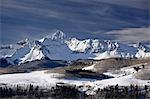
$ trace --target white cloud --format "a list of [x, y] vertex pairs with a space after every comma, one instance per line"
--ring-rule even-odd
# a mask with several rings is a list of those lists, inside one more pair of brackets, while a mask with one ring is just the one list
[[108, 32], [107, 32], [104, 34], [113, 35], [115, 38], [116, 36], [116, 40], [123, 41], [141, 41], [146, 40], [144, 41], [149, 40], [150, 40], [150, 27], [146, 27], [142, 28], [131, 28], [120, 30], [116, 30]]

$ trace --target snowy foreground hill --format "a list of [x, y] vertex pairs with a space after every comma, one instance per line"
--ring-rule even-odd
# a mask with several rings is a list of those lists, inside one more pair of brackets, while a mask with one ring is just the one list
[[[84, 92], [88, 95], [94, 95], [99, 88], [102, 89], [108, 86], [113, 85], [115, 86], [117, 84], [120, 86], [130, 86], [132, 83], [132, 85], [145, 86], [145, 85], [150, 86], [150, 80], [143, 80], [136, 78], [137, 74], [144, 70], [148, 70], [150, 69], [146, 67], [145, 69], [140, 69], [138, 72], [132, 68], [134, 66], [129, 67], [125, 67], [114, 71], [110, 70], [102, 74], [110, 76], [113, 78], [97, 80], [98, 79], [82, 78], [73, 77], [69, 78], [63, 77], [66, 75], [62, 73], [57, 73], [49, 72], [49, 70], [40, 71], [36, 71], [28, 73], [9, 74], [0, 75], [0, 86], [4, 86], [4, 85], [9, 87], [17, 85], [22, 86], [24, 87], [30, 85], [28, 84], [32, 84], [35, 86], [40, 86], [40, 88], [51, 89], [49, 88], [55, 87], [57, 83], [66, 84], [73, 86], [77, 86], [79, 91]], [[91, 70], [95, 69], [93, 64], [90, 66], [82, 68], [82, 70]], [[139, 65], [135, 65], [135, 66], [139, 66], [142, 64], [137, 64]]]
[[150, 48], [149, 43], [136, 43], [128, 43], [118, 42], [107, 40], [102, 41], [97, 39], [89, 39], [79, 40], [76, 38], [67, 37], [62, 31], [56, 31], [53, 35], [45, 37], [39, 40], [37, 40], [30, 42], [29, 42], [27, 38], [25, 41], [18, 42], [18, 45], [12, 46], [14, 45], [4, 47], [1, 50], [1, 58], [7, 59], [6, 60], [7, 62], [12, 65], [24, 63], [42, 59], [47, 58], [51, 60], [64, 60], [69, 61], [81, 59], [91, 59], [98, 60], [103, 59], [120, 57], [125, 58], [145, 58], [150, 57]]

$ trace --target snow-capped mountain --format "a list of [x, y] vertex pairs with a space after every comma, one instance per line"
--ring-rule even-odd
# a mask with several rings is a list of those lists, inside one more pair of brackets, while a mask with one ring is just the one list
[[66, 61], [81, 59], [97, 59], [95, 60], [102, 59], [111, 58], [115, 57], [132, 58], [143, 58], [150, 57], [150, 48], [140, 43], [136, 44], [123, 43], [119, 42], [111, 41], [109, 40], [101, 41], [97, 39], [90, 39], [80, 40], [76, 38], [70, 38], [65, 35], [62, 31], [56, 31], [53, 35], [44, 37], [45, 38], [28, 43], [15, 51], [15, 52], [11, 57], [7, 58], [6, 58], [9, 63], [14, 64], [20, 64], [36, 60], [40, 60], [44, 58], [48, 58], [51, 60], [68, 60]]
[[38, 41], [34, 41], [34, 45], [33, 46], [30, 50], [30, 52], [20, 59], [22, 61], [19, 63], [24, 63], [29, 61], [40, 60], [40, 59], [48, 57], [47, 55], [49, 55], [49, 50], [47, 50], [45, 46], [40, 42]]
[[21, 58], [22, 58], [27, 54], [31, 51], [29, 50], [31, 50], [29, 45], [26, 45], [22, 47], [18, 49], [17, 49], [13, 55], [7, 58], [6, 58], [8, 62], [9, 63], [13, 65], [15, 64], [19, 64], [21, 62]]

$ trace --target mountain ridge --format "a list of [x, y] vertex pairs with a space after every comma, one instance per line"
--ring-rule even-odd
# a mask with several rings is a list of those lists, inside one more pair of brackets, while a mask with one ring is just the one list
[[76, 38], [71, 38], [66, 36], [62, 31], [58, 30], [52, 35], [48, 37], [48, 36], [39, 40], [36, 40], [32, 42], [26, 44], [21, 47], [22, 48], [17, 49], [13, 55], [9, 57], [5, 57], [5, 58], [7, 61], [9, 63], [13, 65], [18, 64], [22, 64], [28, 62], [34, 61], [36, 60], [40, 60], [44, 58], [47, 58], [51, 60], [62, 60], [69, 61], [81, 59], [93, 59], [97, 60], [111, 58], [143, 58], [150, 57], [150, 48], [141, 43], [135, 44], [124, 44], [120, 42], [110, 41], [112, 40], [107, 40], [101, 41], [97, 39], [88, 39], [80, 40]]

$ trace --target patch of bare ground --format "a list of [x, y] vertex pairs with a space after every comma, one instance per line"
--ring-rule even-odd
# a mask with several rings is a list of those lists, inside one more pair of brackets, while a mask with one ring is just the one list
[[69, 67], [67, 66], [65, 67], [58, 67], [47, 70], [45, 73], [59, 73], [64, 74], [66, 69]]
[[80, 60], [76, 61], [72, 62], [73, 63], [68, 66], [60, 67], [52, 68], [50, 69], [46, 72], [44, 73], [64, 73], [62, 74], [66, 73], [66, 70], [74, 70], [81, 69], [85, 67], [89, 66], [93, 64], [93, 60]]
[[135, 78], [143, 80], [150, 80], [150, 69], [145, 69], [143, 70], [142, 70], [138, 72], [134, 75], [135, 77]]
[[26, 70], [22, 70], [13, 68], [0, 68], [0, 75], [5, 74], [9, 74], [18, 73], [22, 73], [26, 72]]
[[114, 70], [119, 69], [125, 67], [131, 66], [139, 64], [143, 64], [147, 63], [147, 65], [145, 65], [145, 68], [149, 68], [150, 64], [149, 66], [150, 62], [150, 58], [144, 59], [131, 59], [115, 58], [109, 58], [111, 59], [95, 60], [89, 60], [91, 61], [84, 60], [80, 61], [76, 61], [72, 64], [69, 66], [62, 67], [58, 67], [51, 69], [50, 69], [45, 73], [58, 73], [67, 74], [66, 71], [74, 71], [82, 69], [83, 67], [92, 66], [90, 65], [95, 64], [94, 68], [97, 70], [96, 73], [101, 74], [107, 71], [108, 70]]
[[130, 59], [116, 58], [112, 58], [108, 59], [105, 59], [97, 61], [94, 62], [95, 66], [95, 67], [97, 71], [98, 72], [102, 73], [108, 70], [113, 70], [120, 69], [121, 68], [130, 66], [140, 64], [146, 64], [144, 63], [150, 64], [150, 58], [142, 59]]

